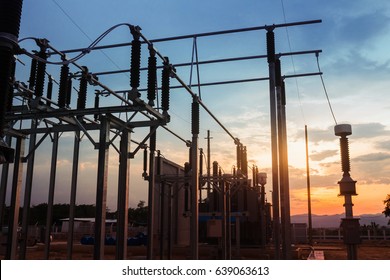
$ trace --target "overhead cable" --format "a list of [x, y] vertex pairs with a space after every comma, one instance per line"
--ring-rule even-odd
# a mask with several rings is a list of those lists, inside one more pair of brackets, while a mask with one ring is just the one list
[[[80, 59], [89, 53], [96, 47], [98, 43], [104, 39], [107, 35], [115, 29], [122, 26], [127, 26], [130, 30], [133, 26], [127, 23], [122, 23], [120, 24], [115, 25], [104, 32], [94, 41], [86, 48], [82, 49], [78, 55], [68, 60], [65, 56], [61, 61], [55, 62], [40, 58], [40, 57], [24, 49], [20, 49], [22, 53], [41, 62], [54, 65], [62, 65], [66, 64], [73, 63]], [[27, 37], [29, 38], [24, 38], [20, 40], [19, 39], [19, 43], [24, 41], [27, 40], [34, 40], [38, 42], [42, 41], [42, 39], [31, 37]], [[48, 47], [54, 51], [56, 53], [63, 55], [63, 52], [59, 52], [54, 49], [49, 43]]]
[[[302, 116], [303, 119], [306, 124], [305, 114], [304, 113], [302, 104], [301, 99], [300, 90], [297, 77], [295, 79], [295, 84], [296, 86], [298, 99]], [[287, 39], [290, 53], [292, 53], [292, 50], [290, 37], [287, 25], [285, 28], [286, 32]], [[286, 14], [283, 0], [281, 0], [282, 10], [283, 12], [284, 22], [287, 23]], [[294, 58], [292, 55], [290, 56], [293, 69], [294, 75], [296, 75], [296, 70], [295, 65]]]
[[321, 80], [322, 84], [327, 100], [331, 114], [335, 123], [335, 125], [337, 125], [337, 121], [335, 117], [335, 115], [333, 111], [332, 106], [330, 102], [329, 96], [325, 85], [321, 70], [319, 62], [319, 55], [320, 54], [316, 53], [316, 57], [318, 69], [321, 74], [320, 75]]

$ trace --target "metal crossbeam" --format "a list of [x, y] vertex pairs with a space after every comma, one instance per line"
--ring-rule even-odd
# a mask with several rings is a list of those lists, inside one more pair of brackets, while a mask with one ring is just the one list
[[[195, 62], [180, 63], [172, 64], [173, 68], [187, 67], [193, 65], [202, 65], [222, 63], [230, 62], [243, 61], [248, 60], [263, 59], [267, 58], [267, 55], [256, 55], [254, 56], [249, 56], [235, 57], [218, 59], [201, 61]], [[276, 54], [281, 57], [286, 56], [290, 56], [310, 54], [315, 54], [322, 53], [322, 50], [310, 50], [306, 51], [301, 51], [281, 53]], [[106, 71], [93, 73], [93, 75], [97, 76], [117, 74], [125, 73], [129, 73], [131, 69], [122, 69], [120, 70]], [[142, 67], [139, 71], [148, 71], [147, 67]], [[156, 70], [157, 69], [161, 69], [165, 66], [157, 66]], [[76, 78], [82, 75], [75, 75]]]
[[[155, 110], [151, 110], [149, 105], [145, 106], [139, 105], [133, 106], [114, 106], [98, 108], [74, 109], [60, 109], [47, 111], [39, 110], [28, 110], [27, 107], [19, 108], [20, 110], [9, 113], [5, 116], [7, 121], [18, 120], [39, 119], [52, 118], [57, 118], [81, 116], [88, 115], [116, 113], [130, 112], [141, 111], [146, 111], [156, 118], [167, 122], [166, 118], [167, 117]], [[70, 120], [67, 121], [70, 122]]]
[[[264, 30], [295, 26], [314, 24], [321, 23], [323, 20], [310, 20], [308, 21], [303, 21], [286, 23], [280, 24], [266, 25], [246, 28], [234, 29], [220, 31], [200, 33], [178, 36], [155, 39], [148, 41], [152, 43], [165, 42], [179, 40], [195, 38], [222, 35], [229, 34], [246, 32]], [[98, 50], [125, 47], [131, 46], [131, 42], [124, 42], [126, 43], [113, 44], [98, 46], [88, 49], [91, 50]], [[72, 49], [60, 51], [64, 54], [68, 53], [81, 52], [85, 51], [85, 48], [79, 48], [75, 49]], [[49, 54], [55, 54], [54, 52]]]

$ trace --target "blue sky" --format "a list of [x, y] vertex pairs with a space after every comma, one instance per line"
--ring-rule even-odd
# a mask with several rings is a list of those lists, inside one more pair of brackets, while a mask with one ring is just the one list
[[[24, 0], [20, 38], [31, 37], [47, 38], [58, 50], [85, 47], [107, 29], [119, 23], [128, 23], [140, 26], [144, 35], [150, 39], [205, 32], [275, 24], [279, 23], [322, 19], [322, 24], [276, 29], [276, 52], [310, 50], [321, 49], [320, 65], [337, 121], [352, 124], [353, 134], [350, 138], [352, 177], [358, 181], [358, 196], [355, 200], [355, 213], [377, 213], [382, 211], [382, 201], [390, 191], [389, 85], [390, 2], [383, 0], [359, 0], [355, 1], [339, 0], [322, 1], [318, 0], [271, 0], [215, 1], [195, 0], [94, 1]], [[293, 213], [305, 213], [305, 155], [303, 127], [306, 123], [309, 128], [314, 213], [343, 213], [342, 198], [337, 198], [338, 188], [337, 182], [341, 177], [338, 140], [333, 131], [334, 125], [319, 76], [286, 80], [291, 197]], [[267, 82], [252, 83], [202, 88], [202, 100], [226, 127], [247, 146], [250, 165], [255, 164], [270, 174], [269, 103]], [[197, 39], [199, 60], [265, 54], [265, 31], [252, 32]], [[200, 66], [200, 81], [205, 82], [242, 78], [267, 77], [266, 59], [248, 62]], [[232, 141], [205, 112], [201, 112], [200, 146], [206, 149], [206, 130], [212, 130], [212, 159], [219, 162], [228, 174], [235, 163], [235, 147]], [[86, 138], [82, 142], [78, 203], [95, 203], [96, 152]], [[78, 62], [88, 66], [91, 72], [95, 72], [130, 68], [130, 49], [119, 49], [93, 52]], [[181, 90], [174, 90], [172, 95], [170, 128], [186, 139], [190, 139], [190, 96]], [[72, 134], [64, 134], [61, 138], [59, 165], [55, 202], [67, 203], [69, 200]], [[36, 174], [34, 178], [33, 203], [46, 202], [50, 157], [44, 151], [50, 148], [50, 143], [46, 141], [37, 152]], [[158, 147], [166, 157], [181, 164], [186, 161], [187, 151], [182, 142], [163, 131], [158, 130]], [[156, 44], [156, 48], [174, 63], [191, 62], [192, 40]], [[315, 55], [304, 55], [292, 58], [282, 57], [283, 75], [296, 73], [317, 72]], [[141, 155], [132, 161], [130, 202], [134, 207], [140, 199], [146, 200], [146, 187], [141, 178]], [[108, 197], [109, 209], [115, 209], [117, 156], [114, 150], [110, 155], [110, 173]], [[128, 75], [102, 76], [101, 81], [115, 90], [127, 89], [129, 84]], [[132, 41], [128, 29], [123, 27], [114, 31], [103, 40], [101, 44], [111, 44]], [[18, 64], [17, 79], [27, 82], [29, 67]], [[189, 81], [189, 67], [176, 69], [184, 81]], [[31, 42], [25, 41], [20, 45], [30, 51], [36, 48]], [[140, 140], [145, 131], [140, 130], [133, 133], [133, 139]], [[54, 77], [58, 76], [59, 67], [48, 67]], [[21, 56], [21, 60], [29, 66], [29, 58]]]

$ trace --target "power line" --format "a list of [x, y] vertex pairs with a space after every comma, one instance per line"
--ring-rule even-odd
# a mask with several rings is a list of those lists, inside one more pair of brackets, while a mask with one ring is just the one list
[[[92, 42], [93, 42], [93, 39], [82, 29], [80, 25], [78, 25], [76, 21], [68, 14], [56, 0], [52, 0], [52, 1], [63, 13], [77, 28], [82, 34]], [[119, 65], [108, 56], [104, 51], [100, 50], [103, 55], [119, 70], [120, 69]], [[129, 75], [125, 73], [126, 76], [129, 77]]]
[[[52, 0], [52, 1], [64, 14], [79, 30], [82, 34], [92, 42], [94, 41], [77, 23], [59, 4], [56, 0]], [[114, 61], [102, 50], [99, 51], [116, 67], [119, 71], [121, 69], [118, 64]], [[126, 72], [124, 73], [123, 73], [126, 77], [130, 78], [130, 77]], [[127, 111], [126, 113], [126, 118], [127, 116]], [[118, 115], [121, 116], [121, 113]], [[122, 104], [123, 106], [123, 102], [122, 100]]]
[[[335, 115], [332, 108], [326, 87], [324, 81], [322, 74], [322, 71], [320, 75], [320, 76], [322, 84], [327, 100], [330, 110], [331, 113], [335, 123], [337, 126], [337, 121], [335, 117]], [[320, 54], [316, 53], [316, 58], [317, 62], [318, 70], [321, 71], [319, 61], [319, 55]]]
[[52, 1], [64, 14], [79, 30], [80, 32], [84, 34], [84, 36], [88, 38], [91, 42], [93, 41], [88, 35], [76, 22], [59, 4], [56, 0], [52, 0]]
[[[304, 121], [306, 124], [306, 120], [301, 100], [299, 84], [298, 85], [298, 80], [299, 79], [295, 78], [295, 82], [296, 86], [298, 99], [299, 100], [300, 110]], [[292, 50], [290, 38], [288, 28], [287, 26], [285, 27], [288, 43], [290, 54], [292, 51]], [[285, 9], [283, 0], [281, 0], [282, 9], [283, 13], [284, 22], [287, 23]], [[292, 55], [290, 56], [294, 73], [294, 75], [296, 75], [296, 71], [294, 59]]]
[[[322, 84], [327, 100], [330, 110], [331, 113], [335, 123], [337, 126], [337, 123], [328, 94], [323, 78], [319, 63], [319, 53], [316, 53], [316, 58], [317, 62], [318, 70], [319, 71]], [[300, 92], [297, 78], [295, 78], [297, 91], [300, 107], [303, 119], [306, 124], [306, 121], [300, 96]], [[290, 52], [292, 52], [291, 43], [287, 25], [286, 27], [286, 31], [289, 48]], [[285, 23], [286, 23], [286, 15], [285, 11], [284, 2], [285, 1], [281, 0], [282, 9], [283, 11], [283, 15]], [[294, 62], [293, 56], [291, 56], [292, 65], [293, 67], [294, 75], [296, 75], [295, 63]]]

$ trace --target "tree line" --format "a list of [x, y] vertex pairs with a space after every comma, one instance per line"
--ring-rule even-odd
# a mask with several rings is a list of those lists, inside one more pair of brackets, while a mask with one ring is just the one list
[[[128, 222], [137, 224], [146, 225], [147, 223], [147, 218], [148, 208], [145, 204], [145, 201], [140, 201], [136, 208], [128, 208]], [[46, 225], [46, 221], [48, 204], [46, 203], [42, 203], [30, 207], [29, 216], [29, 225]], [[92, 204], [81, 204], [75, 206], [75, 217], [80, 218], [94, 218], [96, 211], [96, 206]], [[53, 204], [53, 223], [60, 223], [60, 220], [63, 219], [69, 218], [70, 204]], [[11, 208], [7, 206], [4, 210], [4, 216], [2, 220], [5, 225], [8, 224], [9, 214]], [[106, 219], [117, 219], [117, 211], [113, 212], [106, 208]], [[19, 221], [23, 220], [22, 219], [23, 208], [21, 207], [19, 211]]]

